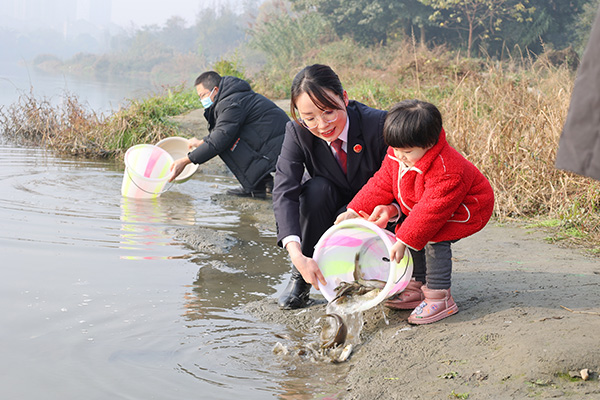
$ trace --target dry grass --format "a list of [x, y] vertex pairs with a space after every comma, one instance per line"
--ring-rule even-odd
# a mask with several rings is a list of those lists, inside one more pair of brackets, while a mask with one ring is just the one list
[[143, 143], [154, 143], [163, 138], [177, 134], [177, 127], [168, 120], [169, 116], [181, 114], [185, 111], [199, 106], [197, 98], [192, 92], [178, 88], [173, 90], [167, 90], [164, 95], [151, 97], [140, 100], [130, 100], [128, 105], [109, 116], [98, 115], [80, 102], [76, 96], [64, 93], [62, 105], [55, 106], [46, 98], [38, 99], [32, 94], [21, 96], [18, 102], [4, 109], [0, 109], [0, 126], [4, 137], [17, 144], [49, 147], [59, 153], [90, 157], [109, 157], [119, 155], [133, 145]]
[[[441, 110], [449, 142], [479, 168], [488, 178], [494, 189], [496, 197], [495, 214], [496, 218], [534, 218], [540, 220], [559, 220], [563, 238], [585, 243], [600, 254], [600, 182], [555, 169], [554, 165], [558, 143], [567, 114], [575, 73], [565, 65], [553, 65], [543, 56], [534, 60], [524, 56], [501, 63], [491, 60], [466, 59], [446, 51], [442, 48], [428, 49], [418, 48], [411, 43], [404, 43], [392, 48], [371, 48], [349, 53], [339, 48], [348, 45], [337, 43], [335, 48], [325, 47], [306, 64], [317, 62], [328, 63], [338, 73], [350, 97], [376, 107], [387, 109], [395, 102], [409, 98], [418, 98], [436, 104]], [[346, 54], [360, 55], [349, 58]]]
[[32, 94], [20, 96], [18, 102], [0, 111], [0, 120], [3, 136], [9, 140], [17, 144], [49, 147], [61, 151], [68, 146], [75, 154], [79, 148], [86, 147], [85, 135], [81, 135], [81, 132], [88, 132], [101, 124], [98, 116], [81, 105], [76, 97], [69, 95], [65, 95], [63, 104], [59, 107], [53, 105], [48, 98], [37, 98]]
[[[600, 182], [558, 170], [554, 166], [559, 139], [569, 106], [574, 73], [563, 66], [555, 66], [541, 58], [534, 61], [526, 57], [501, 63], [495, 61], [466, 59], [439, 48], [433, 49], [418, 48], [409, 42], [383, 48], [358, 48], [347, 40], [323, 46], [300, 65], [291, 65], [287, 73], [261, 74], [253, 79], [255, 89], [273, 98], [283, 98], [295, 72], [305, 65], [318, 62], [330, 64], [341, 78], [350, 97], [375, 107], [386, 109], [396, 102], [408, 98], [417, 98], [435, 103], [441, 109], [449, 142], [479, 168], [490, 180], [496, 195], [495, 217], [500, 218], [535, 218], [542, 221], [539, 226], [559, 225], [564, 238], [584, 243], [600, 254]], [[26, 97], [16, 105], [0, 112], [0, 122], [4, 135], [22, 143], [46, 145], [65, 153], [100, 156], [115, 155], [137, 143], [153, 143], [164, 137], [177, 134], [176, 128], [167, 122], [165, 116], [179, 114], [187, 109], [200, 107], [187, 97], [172, 93], [135, 102], [106, 119], [84, 109], [74, 97], [69, 97], [61, 109], [52, 108], [47, 101]]]

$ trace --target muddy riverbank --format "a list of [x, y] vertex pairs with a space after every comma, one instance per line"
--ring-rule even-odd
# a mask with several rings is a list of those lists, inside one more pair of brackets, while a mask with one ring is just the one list
[[[366, 312], [361, 344], [354, 351], [338, 384], [344, 387], [335, 398], [344, 399], [433, 399], [456, 398], [483, 399], [520, 399], [530, 397], [548, 398], [563, 397], [578, 399], [600, 398], [598, 375], [600, 368], [600, 259], [585, 254], [582, 250], [562, 247], [547, 240], [548, 233], [539, 228], [529, 228], [517, 222], [505, 223], [491, 222], [484, 230], [454, 244], [453, 294], [460, 310], [458, 314], [432, 325], [412, 326], [407, 323], [408, 311], [395, 311], [379, 306]], [[308, 333], [326, 306], [319, 293], [313, 290], [311, 296], [317, 300], [313, 306], [301, 311], [280, 311], [276, 305], [276, 296], [248, 304], [246, 308], [249, 313], [266, 322], [288, 326], [297, 342]], [[249, 222], [261, 230], [275, 231], [271, 200], [237, 199], [215, 194], [213, 200], [224, 204], [249, 210], [254, 217]], [[221, 160], [215, 159], [202, 166], [200, 173], [215, 174], [228, 173]], [[578, 377], [583, 368], [591, 371], [590, 380], [584, 381]], [[227, 239], [215, 237], [221, 247], [227, 245]], [[282, 275], [287, 273], [287, 266], [282, 264]], [[205, 235], [204, 240], [210, 242], [212, 235]], [[190, 229], [189, 242], [194, 239]], [[299, 367], [291, 362], [290, 369]]]

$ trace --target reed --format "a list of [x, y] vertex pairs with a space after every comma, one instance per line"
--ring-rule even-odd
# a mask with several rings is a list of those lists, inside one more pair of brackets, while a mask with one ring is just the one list
[[129, 100], [125, 106], [106, 117], [91, 110], [74, 95], [66, 92], [62, 97], [62, 103], [54, 106], [48, 98], [37, 98], [31, 93], [22, 95], [15, 104], [0, 110], [0, 128], [3, 136], [12, 142], [23, 145], [32, 145], [48, 147], [60, 153], [91, 157], [109, 157], [121, 154], [135, 144], [154, 143], [166, 137], [177, 135], [177, 126], [169, 120], [170, 116], [179, 115], [186, 111], [200, 107], [197, 95], [191, 90], [177, 87], [165, 89], [164, 93], [141, 99]]
[[[350, 97], [377, 108], [387, 109], [396, 102], [412, 97], [435, 103], [442, 113], [449, 143], [479, 168], [490, 181], [496, 195], [495, 218], [535, 219], [538, 227], [559, 226], [561, 238], [584, 243], [600, 255], [600, 182], [558, 170], [554, 166], [558, 142], [569, 106], [575, 72], [564, 66], [555, 66], [543, 57], [532, 58], [516, 49], [517, 56], [502, 62], [490, 59], [468, 59], [440, 47], [431, 49], [419, 47], [410, 42], [400, 42], [384, 47], [361, 47], [346, 39], [321, 46], [301, 61], [291, 60], [285, 72], [268, 67], [252, 78], [254, 89], [272, 98], [280, 98], [286, 96], [292, 76], [305, 65], [321, 62], [329, 64], [338, 73]], [[48, 146], [65, 153], [90, 156], [115, 156], [137, 143], [153, 143], [165, 137], [177, 134], [177, 129], [167, 118], [200, 106], [194, 91], [177, 88], [143, 100], [131, 100], [129, 104], [108, 117], [99, 116], [87, 110], [71, 95], [60, 108], [52, 107], [48, 101], [26, 96], [16, 105], [0, 111], [0, 124], [5, 136], [23, 143]]]
[[[351, 98], [382, 109], [389, 109], [395, 102], [414, 97], [437, 105], [442, 113], [449, 143], [476, 165], [490, 181], [496, 196], [495, 217], [501, 219], [524, 218], [538, 220], [537, 227], [554, 226], [544, 221], [559, 221], [562, 238], [584, 243], [600, 255], [600, 182], [555, 169], [554, 165], [558, 143], [569, 106], [574, 74], [567, 65], [554, 65], [543, 56], [533, 58], [515, 48], [516, 57], [500, 62], [490, 59], [468, 59], [441, 47], [431, 49], [419, 47], [410, 41], [383, 48], [361, 48], [345, 40], [321, 48], [306, 64], [317, 62], [329, 64], [338, 74]], [[290, 69], [298, 70], [301, 66], [295, 65]]]

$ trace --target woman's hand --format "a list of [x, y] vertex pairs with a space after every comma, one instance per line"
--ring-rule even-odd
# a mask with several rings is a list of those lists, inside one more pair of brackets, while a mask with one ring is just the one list
[[338, 215], [334, 223], [335, 224], [337, 224], [344, 220], [356, 218], [360, 217], [360, 215], [354, 211], [350, 209]]
[[318, 266], [315, 260], [309, 257], [304, 256], [301, 251], [299, 242], [289, 242], [286, 246], [292, 262], [296, 268], [301, 274], [305, 281], [312, 285], [315, 289], [319, 290], [319, 284], [326, 285], [327, 283]]
[[392, 247], [390, 251], [390, 259], [398, 263], [401, 261], [405, 254], [406, 249], [406, 245], [400, 241], [396, 241], [396, 242]]
[[192, 150], [198, 147], [204, 143], [204, 141], [196, 138], [192, 138], [188, 139], [188, 149]]
[[169, 182], [172, 182], [176, 177], [180, 175], [183, 170], [187, 165], [191, 163], [191, 161], [187, 156], [177, 160], [172, 164], [170, 169], [172, 172], [170, 179], [169, 177]]

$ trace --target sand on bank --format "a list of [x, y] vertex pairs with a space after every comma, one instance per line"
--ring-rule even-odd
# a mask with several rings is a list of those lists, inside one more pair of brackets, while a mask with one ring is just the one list
[[[460, 310], [458, 314], [432, 325], [412, 326], [407, 323], [408, 311], [393, 311], [380, 305], [366, 312], [361, 344], [348, 361], [348, 373], [341, 378], [347, 388], [337, 397], [345, 399], [444, 399], [449, 398], [494, 399], [551, 398], [593, 399], [600, 398], [598, 375], [600, 368], [600, 259], [586, 254], [583, 250], [563, 247], [546, 239], [547, 233], [539, 228], [529, 228], [517, 222], [505, 223], [491, 222], [484, 230], [454, 244], [453, 294]], [[325, 304], [321, 301], [303, 311], [279, 311], [274, 297], [249, 304], [246, 309], [262, 321], [285, 325], [296, 331], [309, 328], [314, 320], [324, 312]], [[240, 200], [218, 195], [214, 200], [252, 211], [255, 225], [274, 230], [271, 200]], [[200, 126], [205, 126], [202, 114], [195, 112], [196, 119], [181, 117], [195, 136], [202, 137]], [[204, 173], [228, 173], [221, 161], [217, 158], [201, 166]], [[584, 368], [592, 371], [591, 380], [583, 381], [575, 376]]]

